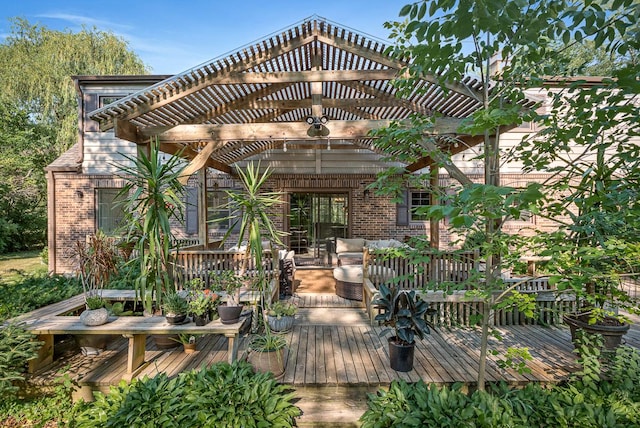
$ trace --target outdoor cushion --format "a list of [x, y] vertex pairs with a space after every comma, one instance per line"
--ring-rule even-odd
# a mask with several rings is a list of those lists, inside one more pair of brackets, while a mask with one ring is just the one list
[[363, 270], [361, 265], [348, 265], [334, 268], [333, 275], [336, 280], [351, 283], [356, 283], [361, 284], [363, 281]]
[[378, 240], [367, 240], [366, 245], [370, 250], [384, 249], [389, 248], [398, 248], [403, 246], [404, 244], [398, 240], [392, 239], [387, 240], [382, 239]]
[[342, 252], [337, 254], [337, 258], [339, 259], [352, 258], [360, 258], [360, 260], [363, 256], [363, 252], [361, 251], [357, 252]]
[[345, 238], [336, 238], [336, 253], [353, 252], [358, 252], [362, 253], [365, 245], [365, 239], [361, 238], [353, 238], [349, 239]]

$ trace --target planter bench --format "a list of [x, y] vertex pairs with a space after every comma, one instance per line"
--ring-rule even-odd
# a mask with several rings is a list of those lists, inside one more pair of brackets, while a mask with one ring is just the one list
[[[163, 316], [148, 317], [134, 316], [121, 316], [106, 324], [98, 326], [86, 326], [80, 322], [79, 316], [68, 316], [64, 315], [82, 308], [84, 304], [84, 295], [78, 295], [71, 298], [24, 314], [9, 321], [22, 323], [26, 330], [36, 335], [43, 344], [38, 353], [38, 357], [30, 361], [28, 371], [32, 373], [52, 363], [54, 352], [54, 336], [70, 334], [95, 335], [121, 335], [129, 339], [127, 366], [125, 378], [130, 380], [145, 366], [146, 335], [201, 334], [221, 334], [228, 338], [228, 359], [230, 363], [237, 359], [238, 339], [240, 332], [247, 328], [252, 317], [248, 316], [242, 317], [238, 323], [226, 325], [217, 320], [211, 322], [204, 326], [196, 326], [193, 322], [181, 325], [169, 325]], [[103, 297], [108, 300], [117, 301], [133, 300], [136, 294], [131, 290], [103, 290]], [[256, 297], [247, 293], [242, 300], [250, 302]]]
[[53, 362], [53, 352], [54, 334], [111, 335], [121, 335], [129, 339], [127, 366], [125, 378], [129, 381], [145, 366], [146, 335], [201, 334], [221, 334], [228, 338], [228, 361], [232, 364], [237, 358], [238, 343], [237, 341], [240, 331], [249, 323], [250, 317], [244, 317], [238, 323], [225, 325], [219, 320], [213, 321], [204, 326], [197, 326], [192, 322], [181, 325], [174, 325], [168, 324], [164, 316], [145, 317], [123, 316], [103, 325], [88, 327], [81, 323], [78, 316], [54, 316], [27, 325], [27, 330], [36, 335], [43, 344], [36, 359], [29, 362], [29, 372], [32, 373]]

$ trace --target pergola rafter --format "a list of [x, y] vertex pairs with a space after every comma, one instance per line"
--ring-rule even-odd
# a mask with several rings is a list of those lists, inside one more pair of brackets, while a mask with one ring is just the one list
[[[168, 149], [172, 145], [179, 147], [195, 143], [212, 149], [204, 165], [226, 172], [232, 172], [234, 163], [272, 150], [282, 150], [284, 140], [295, 141], [298, 147], [322, 149], [324, 141], [331, 140], [339, 150], [368, 150], [383, 156], [369, 133], [394, 121], [406, 121], [411, 115], [436, 116], [433, 135], [450, 135], [465, 143], [460, 148], [445, 146], [440, 148], [451, 153], [480, 143], [480, 138], [459, 134], [458, 130], [463, 119], [481, 107], [481, 84], [475, 79], [466, 77], [463, 81], [446, 83], [444, 91], [439, 85], [437, 76], [422, 75], [411, 94], [400, 97], [391, 82], [399, 77], [408, 64], [387, 55], [384, 44], [318, 17], [312, 17], [298, 25], [266, 38], [225, 57], [219, 58], [165, 80], [95, 111], [90, 116], [99, 122], [101, 131], [114, 128], [116, 136], [143, 145], [152, 137], [157, 137], [165, 152], [174, 153], [179, 149]], [[329, 118], [319, 132], [313, 132], [306, 120], [309, 116]], [[431, 165], [431, 158], [422, 158], [407, 166], [410, 172]], [[197, 150], [183, 152], [188, 159], [202, 158]], [[523, 108], [534, 104], [525, 102]]]

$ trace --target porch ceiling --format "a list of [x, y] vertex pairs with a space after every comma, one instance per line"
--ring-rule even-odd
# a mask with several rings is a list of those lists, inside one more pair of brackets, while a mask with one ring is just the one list
[[[425, 75], [410, 94], [400, 97], [391, 82], [406, 64], [393, 59], [387, 54], [383, 43], [318, 17], [312, 17], [299, 24], [244, 48], [230, 55], [216, 59], [169, 78], [91, 113], [90, 117], [99, 122], [101, 131], [115, 128], [115, 136], [141, 144], [148, 142], [150, 137], [158, 137], [163, 151], [174, 153], [183, 148], [185, 156], [192, 159], [204, 151], [207, 166], [231, 173], [233, 164], [268, 150], [281, 149], [286, 141], [302, 148], [323, 147], [329, 138], [333, 149], [365, 149], [380, 153], [368, 131], [385, 126], [393, 120], [407, 119], [413, 112], [423, 115], [438, 114], [435, 133], [456, 136], [470, 146], [477, 144], [479, 139], [455, 133], [460, 121], [481, 107], [481, 82], [469, 76], [460, 82], [448, 84], [446, 93], [436, 83], [436, 77]], [[307, 117], [323, 117], [329, 119], [320, 132], [314, 133], [306, 122]], [[414, 170], [428, 165], [431, 160], [422, 157], [407, 168]], [[465, 145], [448, 146], [445, 141], [443, 150], [462, 151]], [[524, 103], [524, 108], [534, 103]]]

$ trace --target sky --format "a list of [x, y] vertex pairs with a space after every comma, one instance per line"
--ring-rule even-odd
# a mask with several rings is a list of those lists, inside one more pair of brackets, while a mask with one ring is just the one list
[[400, 8], [412, 0], [325, 0], [318, 2], [310, 2], [302, 0], [190, 0], [173, 1], [165, 0], [112, 0], [104, 2], [81, 0], [5, 0], [0, 7], [0, 43], [11, 32], [11, 18], [19, 17], [54, 30], [78, 31], [83, 25], [114, 33], [129, 43], [129, 47], [150, 67], [153, 74], [177, 74], [207, 61], [224, 55], [278, 31], [292, 26], [311, 16], [316, 15], [340, 25], [381, 40], [387, 40], [389, 31], [382, 26], [387, 21], [397, 21]]

